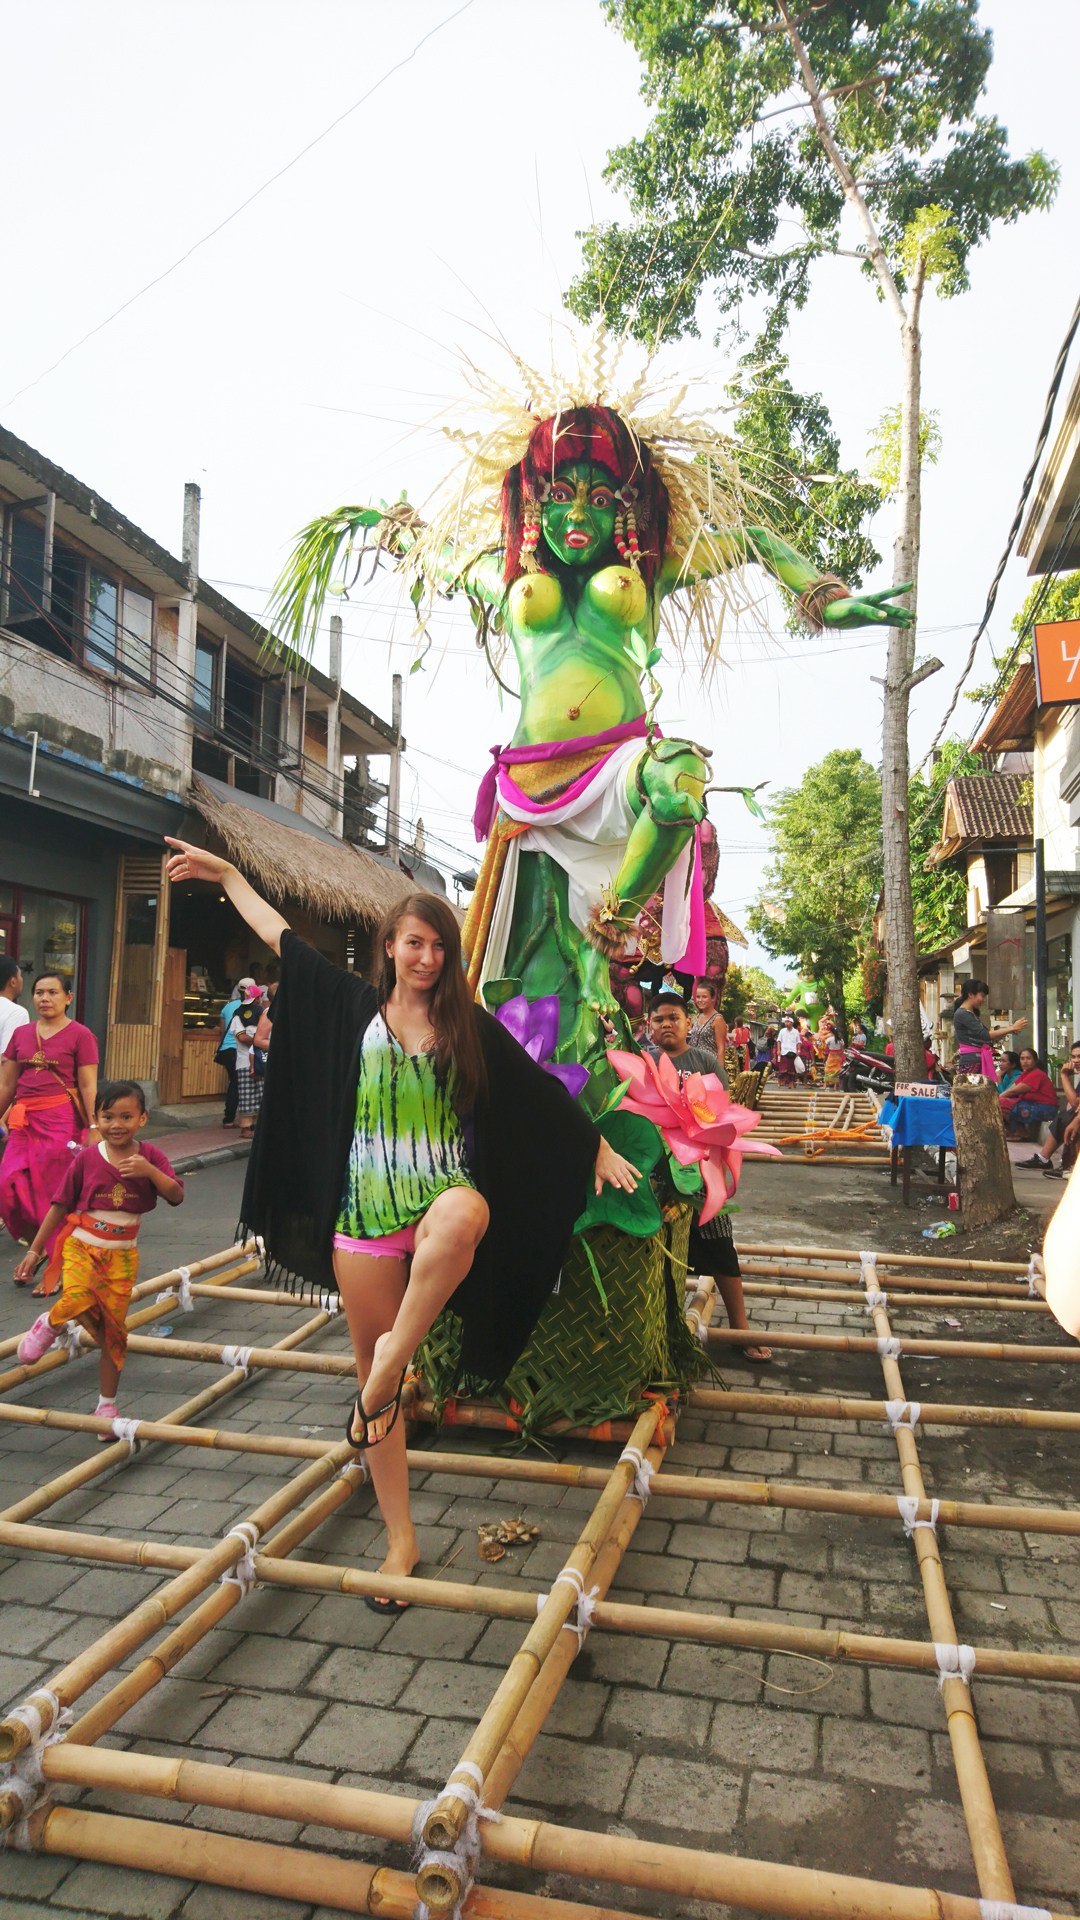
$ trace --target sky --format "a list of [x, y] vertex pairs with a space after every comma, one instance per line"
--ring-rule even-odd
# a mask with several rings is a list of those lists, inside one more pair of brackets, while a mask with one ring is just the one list
[[[607, 152], [646, 127], [636, 59], [592, 0], [415, 0], [407, 10], [372, 1], [188, 0], [182, 10], [109, 0], [94, 9], [59, 0], [44, 9], [0, 0], [5, 299], [0, 303], [0, 421], [178, 553], [185, 480], [203, 488], [201, 574], [257, 617], [300, 525], [340, 503], [430, 495], [449, 463], [438, 419], [462, 395], [466, 363], [505, 372], [504, 339], [525, 359], [541, 359], [579, 260], [578, 230], [624, 211], [602, 178]], [[1076, 300], [1075, 237], [1080, 225], [1080, 123], [1075, 112], [1076, 12], [1071, 0], [984, 0], [979, 15], [996, 37], [985, 107], [1001, 117], [1016, 155], [1041, 146], [1063, 169], [1055, 208], [996, 231], [972, 261], [970, 294], [924, 307], [923, 405], [938, 411], [943, 452], [924, 480], [919, 653], [936, 652], [946, 667], [912, 696], [912, 758], [928, 747], [978, 622], [1034, 446], [1054, 358]], [[765, 589], [754, 618], [723, 634], [724, 665], [708, 684], [666, 662], [661, 722], [711, 745], [719, 784], [789, 786], [834, 746], [878, 756], [884, 638], [873, 630], [792, 639], [779, 601]], [[430, 629], [436, 643], [415, 674], [412, 608], [386, 573], [343, 603], [345, 686], [388, 716], [393, 672], [405, 673], [403, 815], [424, 818], [430, 855], [449, 873], [476, 863], [468, 816], [490, 746], [513, 733], [512, 700], [501, 709], [462, 610], [439, 604]], [[843, 464], [864, 468], [872, 426], [900, 392], [896, 329], [852, 261], [824, 261], [788, 342], [794, 386], [824, 395], [841, 438]], [[767, 835], [734, 795], [712, 803], [723, 858], [715, 898], [742, 924], [767, 859]], [[705, 295], [699, 343], [672, 343], [664, 358], [720, 389], [732, 366]], [[1011, 561], [973, 680], [981, 680], [1030, 584], [1024, 561]], [[884, 564], [868, 585], [891, 579], [892, 514], [886, 506], [872, 527]], [[738, 957], [787, 975], [754, 944]], [[961, 701], [965, 732], [978, 710]]]

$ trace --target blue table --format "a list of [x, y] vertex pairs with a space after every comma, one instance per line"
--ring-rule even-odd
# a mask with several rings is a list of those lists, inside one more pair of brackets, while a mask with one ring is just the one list
[[[881, 1124], [892, 1128], [891, 1169], [891, 1184], [896, 1186], [898, 1170], [903, 1172], [903, 1203], [908, 1206], [911, 1187], [940, 1192], [946, 1189], [945, 1156], [947, 1148], [955, 1149], [956, 1141], [950, 1100], [946, 1098], [924, 1098], [917, 1096], [904, 1096], [886, 1100], [879, 1117]], [[912, 1181], [910, 1161], [912, 1148], [918, 1145], [938, 1147], [938, 1176], [936, 1181]]]

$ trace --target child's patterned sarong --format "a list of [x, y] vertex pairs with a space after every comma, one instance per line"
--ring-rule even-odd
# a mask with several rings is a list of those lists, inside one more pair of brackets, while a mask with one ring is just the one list
[[123, 1367], [127, 1349], [126, 1313], [138, 1271], [138, 1247], [93, 1246], [73, 1236], [66, 1240], [63, 1250], [63, 1280], [61, 1297], [49, 1311], [49, 1325], [58, 1327], [76, 1319], [86, 1319], [118, 1368]]

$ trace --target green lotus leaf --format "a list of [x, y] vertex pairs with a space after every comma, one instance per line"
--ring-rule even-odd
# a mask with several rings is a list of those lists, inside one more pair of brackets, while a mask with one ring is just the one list
[[698, 1163], [683, 1165], [669, 1152], [667, 1156], [669, 1178], [676, 1191], [685, 1196], [698, 1196], [704, 1192], [704, 1183]]
[[632, 1235], [647, 1237], [658, 1231], [662, 1224], [662, 1216], [649, 1176], [664, 1152], [662, 1136], [653, 1123], [638, 1115], [616, 1111], [603, 1115], [596, 1123], [602, 1135], [616, 1151], [632, 1162], [643, 1176], [636, 1191], [631, 1193], [605, 1185], [600, 1195], [590, 1194], [588, 1205], [575, 1224], [576, 1233], [598, 1225], [610, 1225]]

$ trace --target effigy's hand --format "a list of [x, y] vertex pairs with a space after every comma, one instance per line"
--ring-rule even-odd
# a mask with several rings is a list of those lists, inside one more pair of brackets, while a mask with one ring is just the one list
[[638, 1169], [615, 1150], [606, 1139], [602, 1138], [595, 1165], [595, 1191], [598, 1196], [606, 1183], [630, 1193], [634, 1193], [643, 1175]]
[[833, 599], [821, 610], [825, 626], [847, 628], [871, 624], [879, 624], [907, 629], [914, 623], [915, 615], [911, 610], [889, 604], [894, 598], [911, 591], [911, 582], [850, 597]]

